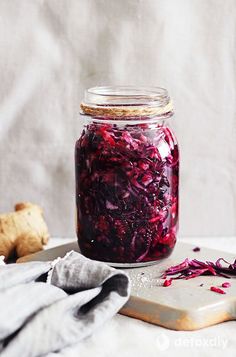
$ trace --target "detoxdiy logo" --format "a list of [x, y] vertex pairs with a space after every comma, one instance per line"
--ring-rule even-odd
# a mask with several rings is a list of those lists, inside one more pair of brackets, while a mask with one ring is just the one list
[[168, 350], [171, 347], [197, 348], [218, 348], [222, 349], [222, 350], [227, 348], [228, 340], [226, 339], [221, 338], [218, 336], [211, 338], [201, 338], [187, 337], [183, 337], [173, 338], [173, 336], [169, 337], [164, 333], [160, 333], [156, 338], [156, 345], [159, 350], [162, 351]]

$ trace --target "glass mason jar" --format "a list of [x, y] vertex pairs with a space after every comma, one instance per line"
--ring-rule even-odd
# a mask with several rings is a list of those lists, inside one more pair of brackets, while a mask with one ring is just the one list
[[173, 115], [172, 103], [166, 90], [158, 87], [143, 88], [145, 87], [95, 87], [86, 91], [84, 100], [81, 104], [81, 118], [83, 122], [83, 131], [75, 146], [76, 197], [77, 215], [77, 233], [78, 241], [82, 254], [90, 258], [111, 263], [114, 266], [139, 266], [151, 264], [169, 256], [175, 245], [178, 226], [179, 153], [176, 138], [167, 123], [169, 118]]

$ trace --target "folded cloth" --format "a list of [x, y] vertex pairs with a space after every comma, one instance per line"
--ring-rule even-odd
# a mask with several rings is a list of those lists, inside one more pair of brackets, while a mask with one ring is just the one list
[[76, 343], [91, 334], [106, 321], [116, 314], [129, 298], [130, 290], [129, 278], [123, 271], [114, 269], [103, 263], [88, 259], [78, 253], [72, 251], [63, 258], [55, 262], [33, 262], [0, 266], [0, 351], [1, 357], [31, 357], [42, 356], [52, 352], [59, 351], [65, 347]]

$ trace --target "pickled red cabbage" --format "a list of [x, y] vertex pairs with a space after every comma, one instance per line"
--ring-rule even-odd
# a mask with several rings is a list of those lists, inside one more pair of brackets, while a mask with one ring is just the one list
[[76, 144], [75, 153], [76, 177], [77, 229], [78, 240], [82, 253], [90, 258], [109, 262], [128, 263], [138, 263], [158, 260], [168, 256], [174, 248], [178, 223], [178, 177], [179, 155], [176, 141], [169, 128], [161, 125], [142, 124], [120, 128], [116, 125], [93, 123], [86, 126]]

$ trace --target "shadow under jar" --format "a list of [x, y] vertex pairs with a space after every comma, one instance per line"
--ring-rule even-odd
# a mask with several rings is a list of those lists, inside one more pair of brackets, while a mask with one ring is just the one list
[[169, 118], [173, 115], [173, 108], [167, 90], [156, 87], [128, 87], [95, 87], [86, 91], [84, 100], [81, 104], [81, 119], [83, 123], [83, 131], [75, 146], [76, 197], [77, 215], [77, 233], [78, 241], [82, 254], [90, 258], [111, 263], [115, 266], [139, 266], [151, 264], [169, 256], [175, 245], [178, 226], [179, 153], [176, 138], [167, 123]]

